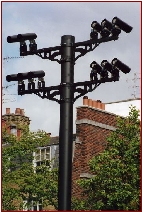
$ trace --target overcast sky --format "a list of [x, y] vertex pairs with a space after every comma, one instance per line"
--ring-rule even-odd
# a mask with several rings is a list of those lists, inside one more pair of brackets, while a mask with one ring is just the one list
[[[89, 80], [90, 70], [90, 63], [94, 60], [100, 64], [103, 59], [107, 60], [111, 62], [113, 58], [117, 58], [126, 64], [131, 68], [131, 72], [127, 74], [120, 73], [120, 78], [119, 82], [113, 82], [102, 84], [94, 91], [87, 94], [89, 98], [96, 100], [100, 100], [103, 102], [111, 102], [134, 98], [133, 94], [140, 98], [139, 90], [140, 80], [132, 79], [140, 77], [140, 2], [22, 2], [2, 2], [2, 47], [3, 58], [10, 57], [20, 57], [19, 48], [19, 43], [8, 44], [6, 40], [7, 36], [22, 33], [36, 33], [38, 37], [36, 40], [38, 48], [46, 48], [60, 45], [61, 41], [61, 36], [66, 35], [71, 35], [75, 36], [75, 41], [79, 42], [87, 40], [90, 38], [91, 26], [92, 21], [97, 21], [100, 23], [105, 18], [111, 21], [115, 15], [133, 27], [132, 32], [128, 34], [122, 31], [118, 40], [100, 44], [93, 52], [90, 52], [77, 60], [74, 69], [74, 76], [75, 82], [79, 82]], [[36, 130], [41, 129], [51, 133], [53, 136], [57, 136], [59, 132], [59, 104], [53, 101], [42, 99], [34, 94], [21, 96], [8, 94], [17, 94], [17, 84], [6, 82], [5, 77], [9, 74], [15, 74], [20, 72], [24, 72], [40, 70], [44, 70], [46, 74], [45, 80], [46, 82], [46, 86], [59, 85], [61, 78], [60, 64], [54, 61], [44, 60], [37, 56], [27, 56], [23, 58], [3, 59], [3, 70], [2, 74], [3, 86], [12, 85], [8, 89], [4, 89], [5, 96], [5, 102], [2, 108], [2, 113], [5, 114], [5, 109], [10, 107], [12, 113], [17, 108], [25, 109], [25, 115], [29, 116], [31, 120], [31, 130]], [[82, 105], [82, 97], [74, 103], [74, 124], [76, 117], [76, 107]], [[75, 132], [75, 123], [74, 125], [74, 134]]]

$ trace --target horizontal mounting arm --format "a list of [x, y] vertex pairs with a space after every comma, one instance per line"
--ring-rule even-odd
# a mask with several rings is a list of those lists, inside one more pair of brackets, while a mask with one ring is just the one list
[[[75, 52], [80, 52], [80, 53], [75, 59], [75, 61], [80, 57], [85, 55], [87, 53], [94, 50], [98, 45], [99, 47], [99, 44], [103, 42], [107, 42], [113, 40], [117, 40], [118, 38], [118, 36], [109, 36], [111, 37], [102, 38], [94, 40], [93, 39], [82, 42], [75, 43]], [[76, 48], [81, 46], [84, 46], [85, 48], [86, 49], [80, 48]]]
[[[100, 39], [91, 39], [86, 41], [74, 43], [74, 51], [76, 52], [80, 52], [80, 53], [75, 59], [75, 61], [80, 57], [85, 55], [87, 53], [94, 50], [100, 43], [106, 42], [119, 39], [118, 38], [118, 36], [115, 36], [111, 35], [113, 36], [98, 38]], [[61, 63], [61, 59], [57, 59], [56, 57], [62, 54], [61, 53], [62, 46], [56, 46], [54, 47], [44, 48], [36, 50], [28, 51], [24, 51], [22, 48], [22, 55], [26, 56], [29, 55], [34, 55], [34, 54], [42, 58], [43, 59], [48, 59], [52, 61], [56, 61], [60, 64]], [[77, 48], [79, 47], [84, 47], [82, 48]], [[20, 53], [21, 55], [21, 52]]]
[[[27, 90], [26, 91], [24, 86], [24, 88], [19, 85], [18, 83], [18, 95], [31, 94], [33, 93], [37, 95], [43, 99], [45, 98], [51, 100], [58, 102], [60, 104], [61, 101], [60, 98], [58, 99], [54, 97], [58, 95], [61, 97], [61, 89], [63, 86], [62, 84], [55, 86], [46, 87], [36, 88], [35, 87]], [[102, 83], [107, 82], [111, 82], [115, 80], [113, 78], [109, 78], [105, 80], [105, 81], [101, 79], [97, 80], [89, 81], [79, 82], [73, 83], [71, 84], [71, 88], [73, 93], [79, 93], [79, 95], [78, 95], [71, 100], [74, 102], [80, 97], [83, 96], [89, 92], [93, 91], [94, 90]], [[94, 88], [93, 86], [94, 84]]]
[[[87, 53], [94, 50], [99, 44], [95, 44], [94, 48], [93, 45], [93, 44], [88, 45], [90, 46], [85, 46], [85, 49], [81, 48], [77, 48], [76, 47], [75, 52], [80, 52], [80, 53], [75, 59], [75, 61], [80, 57], [85, 55]], [[88, 49], [88, 47], [89, 47], [89, 48]]]
[[92, 86], [93, 85], [95, 84], [88, 85], [88, 88], [87, 85], [84, 85], [84, 89], [80, 88], [75, 89], [75, 92], [81, 93], [74, 98], [74, 102], [79, 98], [82, 96], [83, 96], [89, 92], [91, 92], [97, 88], [101, 83], [98, 83], [97, 85], [96, 83], [93, 89]]
[[98, 43], [108, 42], [114, 40], [118, 40], [118, 36], [112, 36], [108, 37], [104, 37], [97, 39], [94, 40], [92, 39], [86, 41], [80, 42], [74, 44], [75, 47], [82, 46], [86, 46], [94, 44], [100, 44]]
[[54, 97], [57, 95], [60, 95], [60, 92], [58, 91], [54, 91], [54, 92], [50, 94], [50, 91], [44, 91], [42, 92], [36, 92], [35, 94], [42, 98], [43, 100], [45, 98], [50, 100], [55, 101], [59, 103], [60, 103], [60, 100]]
[[[59, 99], [54, 98], [54, 96], [59, 95], [60, 93], [60, 84], [59, 86], [55, 86], [45, 87], [35, 89], [34, 87], [34, 89], [26, 90], [19, 89], [20, 87], [18, 84], [18, 95], [33, 94], [33, 93], [37, 95], [43, 99], [45, 98], [51, 100], [55, 101], [59, 103]], [[53, 93], [51, 93], [49, 92], [53, 91]]]

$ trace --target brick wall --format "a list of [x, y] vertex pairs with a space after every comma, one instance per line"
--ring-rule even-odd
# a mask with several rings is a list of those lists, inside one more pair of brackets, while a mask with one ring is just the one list
[[111, 132], [115, 130], [116, 124], [116, 115], [105, 111], [105, 104], [101, 103], [101, 101], [94, 101], [90, 99], [87, 98], [89, 97], [84, 97], [83, 100], [83, 106], [79, 107], [77, 107], [76, 126], [76, 138], [75, 145], [73, 162], [72, 177], [72, 192], [73, 196], [79, 197], [80, 195], [80, 189], [76, 182], [76, 180], [80, 179], [81, 177], [88, 178], [91, 176], [89, 169], [88, 163], [91, 158], [104, 150], [107, 144], [106, 139]]

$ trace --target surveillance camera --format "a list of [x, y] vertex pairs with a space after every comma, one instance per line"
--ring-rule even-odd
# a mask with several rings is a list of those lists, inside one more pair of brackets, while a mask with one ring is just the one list
[[113, 59], [111, 64], [115, 67], [122, 71], [122, 72], [126, 74], [130, 72], [131, 68], [130, 70], [130, 67], [129, 67], [125, 64], [121, 62], [121, 61], [116, 58]]
[[21, 34], [10, 36], [7, 37], [7, 41], [8, 43], [21, 42], [27, 40], [33, 40], [37, 38], [37, 35], [34, 33], [28, 33], [24, 34]]
[[130, 33], [133, 28], [129, 25], [117, 17], [114, 17], [112, 21], [113, 24], [116, 25], [125, 32], [128, 33]]

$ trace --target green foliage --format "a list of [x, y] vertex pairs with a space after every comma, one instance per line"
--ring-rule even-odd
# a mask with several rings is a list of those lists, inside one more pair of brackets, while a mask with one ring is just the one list
[[[126, 119], [122, 118], [118, 118], [117, 129], [111, 134], [107, 140], [108, 142], [107, 147], [104, 151], [93, 158], [92, 159], [89, 164], [90, 166], [90, 170], [94, 176], [90, 179], [78, 180], [79, 184], [83, 190], [82, 198], [83, 199], [74, 201], [73, 206], [75, 210], [134, 210], [140, 210], [140, 121], [138, 118], [139, 112], [136, 108], [131, 106], [129, 115]], [[83, 198], [84, 194], [86, 198]]]
[[43, 147], [48, 145], [48, 138], [46, 132], [42, 131], [34, 132], [29, 132], [28, 128], [24, 128], [22, 132], [22, 136], [18, 139], [13, 135], [7, 135], [6, 131], [3, 131], [3, 139], [5, 143], [2, 150], [2, 210], [23, 210], [23, 200], [27, 200], [27, 207], [30, 208], [31, 201], [37, 202], [42, 201], [43, 206], [52, 205], [57, 209], [57, 192], [58, 174], [58, 170], [54, 169], [51, 169], [51, 162], [43, 163], [40, 167], [34, 168], [32, 163], [33, 159], [33, 154], [39, 146]]

